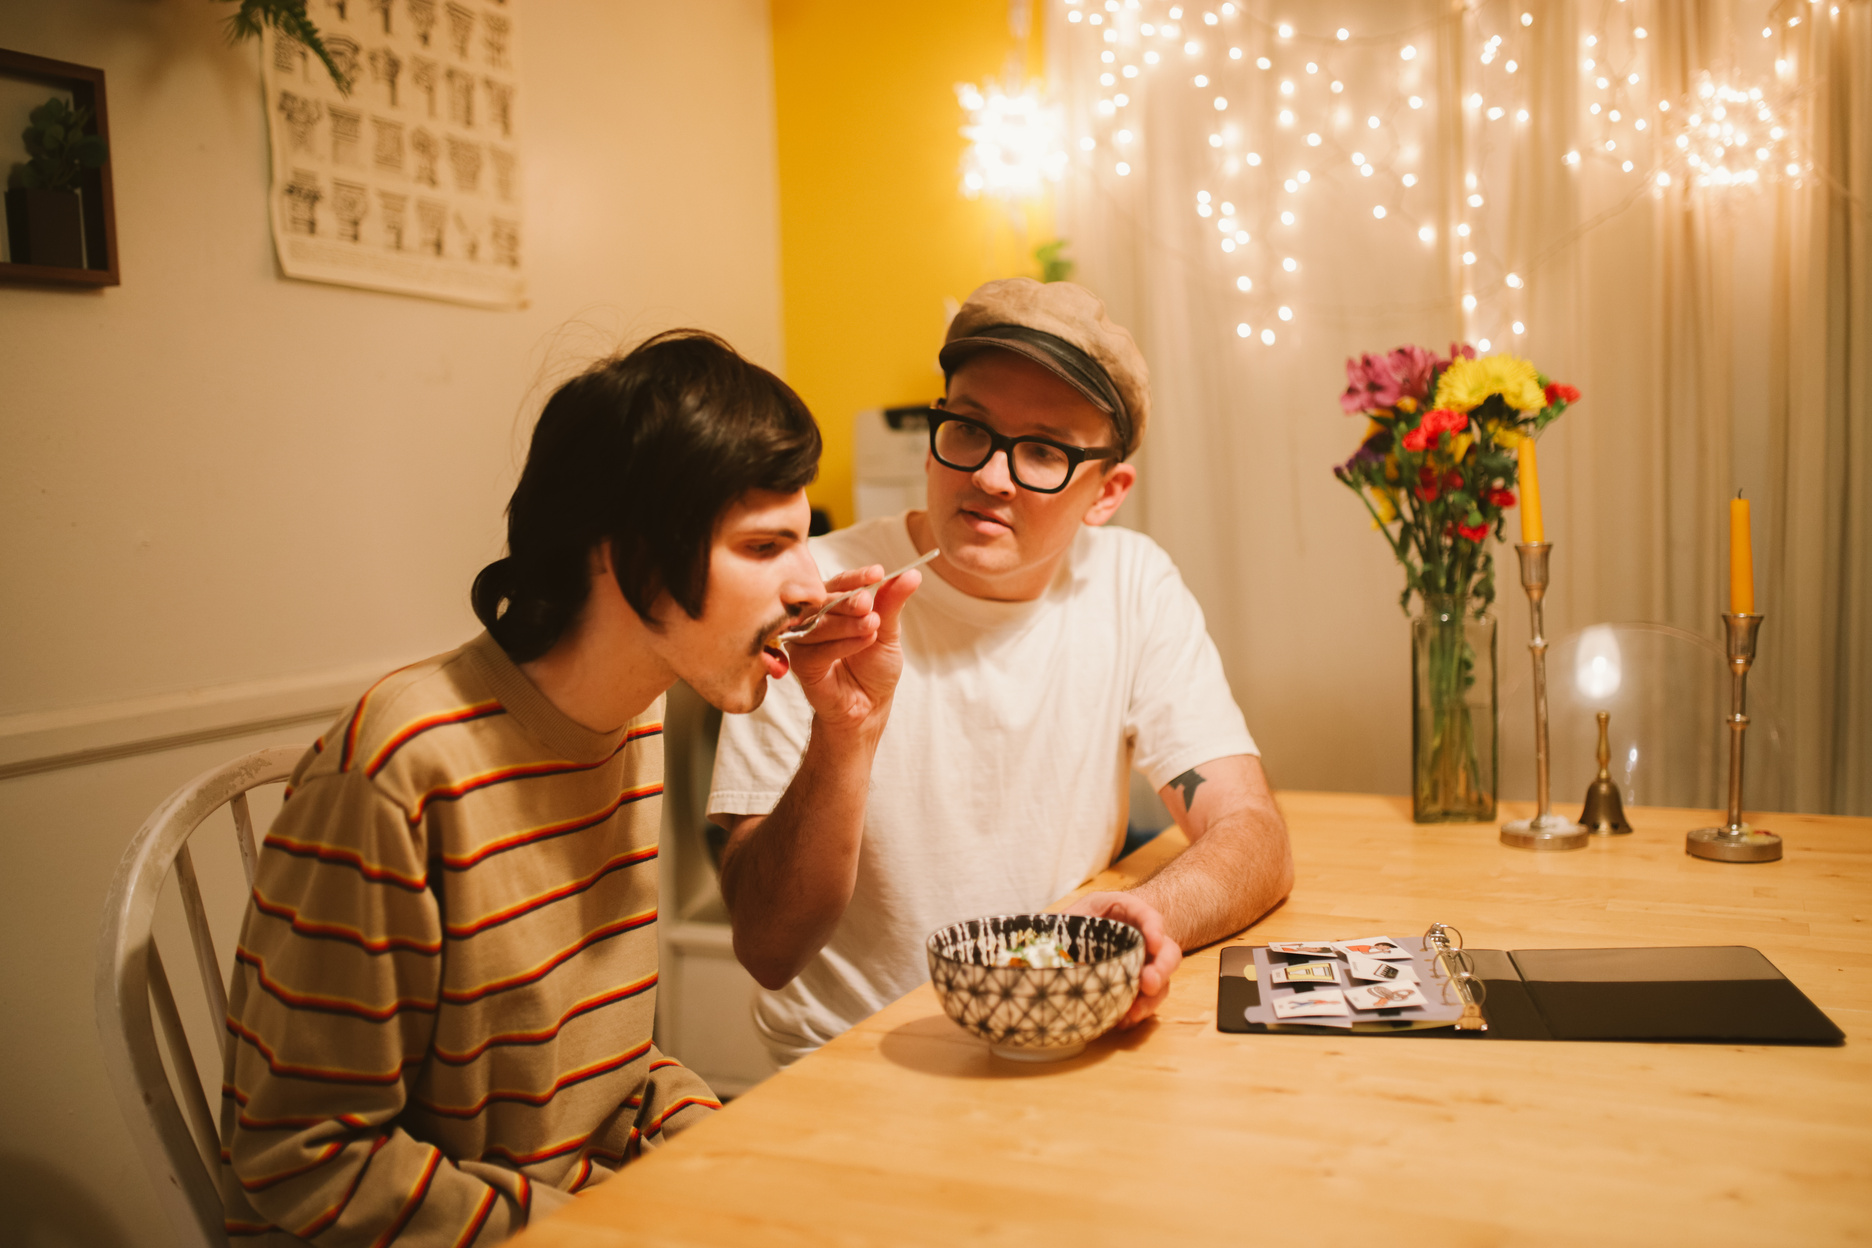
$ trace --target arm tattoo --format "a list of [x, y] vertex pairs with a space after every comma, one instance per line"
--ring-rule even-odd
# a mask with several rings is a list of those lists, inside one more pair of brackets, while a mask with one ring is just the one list
[[1179, 775], [1170, 781], [1170, 786], [1178, 790], [1180, 794], [1187, 813], [1190, 809], [1195, 791], [1206, 779], [1196, 769], [1192, 768]]

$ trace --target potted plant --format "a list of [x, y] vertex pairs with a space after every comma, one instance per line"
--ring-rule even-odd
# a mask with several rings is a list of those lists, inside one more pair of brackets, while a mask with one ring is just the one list
[[79, 181], [84, 172], [102, 167], [108, 155], [104, 139], [86, 130], [92, 118], [89, 108], [74, 107], [63, 98], [53, 97], [30, 113], [29, 123], [22, 136], [29, 160], [12, 167], [5, 198], [12, 262], [67, 268], [84, 268], [83, 236]]

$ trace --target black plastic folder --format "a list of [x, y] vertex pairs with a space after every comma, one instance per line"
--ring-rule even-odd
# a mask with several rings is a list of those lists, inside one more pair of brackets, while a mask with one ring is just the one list
[[[1350, 1030], [1249, 1022], [1245, 1011], [1262, 1003], [1253, 946], [1233, 946], [1222, 949], [1218, 999], [1218, 1029], [1225, 1032], [1381, 1035], [1481, 1039], [1839, 1045], [1845, 1034], [1758, 950], [1744, 946], [1499, 951], [1465, 950], [1466, 965], [1484, 988], [1477, 996], [1486, 1027], [1466, 1031], [1454, 1026], [1363, 1026]], [[1262, 962], [1281, 963], [1282, 955], [1263, 952]]]

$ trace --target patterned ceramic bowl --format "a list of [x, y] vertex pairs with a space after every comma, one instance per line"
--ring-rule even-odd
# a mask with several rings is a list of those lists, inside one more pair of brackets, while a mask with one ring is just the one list
[[[1016, 1060], [1047, 1061], [1072, 1057], [1121, 1018], [1137, 994], [1145, 950], [1142, 934], [1130, 925], [1101, 917], [1049, 914], [1014, 914], [973, 919], [938, 930], [926, 942], [931, 980], [948, 1016], [988, 1042], [996, 1055]], [[1073, 959], [1073, 965], [1055, 968], [1001, 967], [993, 965], [997, 955], [1037, 938], [1051, 938]]]

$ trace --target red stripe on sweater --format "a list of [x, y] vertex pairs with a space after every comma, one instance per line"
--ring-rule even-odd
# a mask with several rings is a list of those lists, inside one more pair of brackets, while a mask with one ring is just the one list
[[[257, 1192], [320, 1168], [342, 1152], [346, 1141], [334, 1141], [326, 1145], [314, 1159], [294, 1167], [255, 1179], [236, 1176], [241, 1187], [247, 1192]], [[231, 1155], [224, 1158], [231, 1163]]]
[[389, 1142], [389, 1136], [379, 1136], [372, 1144], [370, 1150], [349, 1187], [340, 1199], [295, 1233], [302, 1239], [311, 1239], [334, 1223], [342, 1214], [354, 1196], [376, 1156]]
[[421, 998], [400, 998], [385, 1006], [351, 999], [296, 992], [270, 977], [261, 957], [241, 946], [236, 946], [236, 961], [252, 967], [261, 987], [277, 1000], [291, 1008], [346, 1015], [374, 1022], [386, 1022], [405, 1010], [433, 1013], [439, 1008], [435, 1001]]
[[353, 945], [369, 953], [379, 954], [398, 949], [428, 955], [440, 954], [444, 945], [441, 940], [429, 941], [399, 936], [369, 937], [357, 928], [340, 924], [306, 920], [295, 907], [267, 899], [256, 886], [251, 895], [255, 910], [270, 916], [287, 921], [295, 934], [312, 939], [332, 939]]
[[387, 674], [369, 687], [356, 704], [345, 731], [340, 763], [340, 771], [350, 770], [363, 717], [368, 701], [378, 688], [405, 668], [399, 668]]
[[668, 1119], [684, 1108], [698, 1105], [718, 1111], [722, 1106], [719, 1101], [711, 1097], [692, 1096], [680, 1099], [664, 1110], [650, 1125], [644, 1133], [646, 1138], [656, 1135], [662, 1128]]
[[442, 862], [447, 869], [459, 871], [465, 870], [492, 856], [525, 846], [583, 830], [609, 820], [624, 806], [663, 792], [661, 782], [626, 790], [604, 808], [572, 819], [543, 825], [488, 842], [468, 853], [457, 855], [443, 855]]
[[469, 988], [455, 989], [443, 988], [441, 999], [451, 1004], [466, 1004], [497, 993], [538, 981], [583, 950], [611, 938], [656, 922], [657, 912], [653, 909], [599, 927], [534, 967], [514, 975]]
[[229, 1032], [254, 1047], [268, 1063], [269, 1071], [276, 1076], [302, 1078], [314, 1081], [352, 1085], [387, 1086], [400, 1082], [404, 1069], [422, 1064], [422, 1055], [405, 1059], [397, 1069], [388, 1072], [364, 1071], [306, 1066], [278, 1061], [276, 1054], [259, 1035], [230, 1017], [226, 1025]]
[[357, 851], [318, 843], [301, 841], [270, 833], [262, 841], [263, 848], [274, 848], [290, 855], [348, 867], [357, 871], [366, 879], [376, 883], [387, 883], [412, 892], [424, 891], [427, 884], [425, 877], [404, 875], [392, 869], [369, 862]]
[[[457, 1052], [433, 1046], [431, 1051], [437, 1059], [447, 1065], [465, 1065], [474, 1061], [489, 1049], [498, 1046], [540, 1044], [555, 1038], [567, 1023], [577, 1017], [640, 994], [656, 985], [659, 976], [653, 973], [643, 979], [586, 999], [574, 1005], [551, 1026], [534, 1031], [498, 1033], [469, 1050]], [[654, 1063], [649, 1069], [658, 1069]]]
[[[539, 1150], [529, 1153], [516, 1153], [501, 1145], [490, 1145], [483, 1149], [482, 1157], [499, 1156], [515, 1166], [529, 1165], [553, 1159], [579, 1150], [589, 1138], [591, 1133], [546, 1146]], [[530, 1188], [527, 1200], [530, 1208]]]
[[521, 917], [545, 906], [585, 891], [613, 872], [653, 860], [658, 856], [658, 847], [654, 845], [614, 856], [593, 873], [469, 922], [447, 925], [445, 931], [450, 938], [464, 939]]
[[468, 1248], [479, 1235], [491, 1214], [498, 1193], [490, 1186], [484, 1194], [480, 1203], [462, 1232], [454, 1242], [453, 1248]]
[[489, 699], [484, 701], [434, 713], [409, 722], [392, 734], [365, 765], [364, 770], [367, 777], [374, 778], [396, 752], [411, 740], [434, 728], [471, 721], [505, 713], [505, 709], [497, 700]]
[[547, 1105], [564, 1089], [619, 1070], [640, 1058], [653, 1046], [647, 1041], [620, 1054], [566, 1073], [542, 1092], [502, 1089], [490, 1090], [468, 1106], [449, 1106], [419, 1098], [411, 1098], [428, 1111], [442, 1117], [465, 1119], [478, 1116], [491, 1104], [497, 1102], [521, 1103], [537, 1107]]
[[372, 1248], [385, 1248], [397, 1238], [413, 1217], [427, 1195], [442, 1158], [441, 1151], [432, 1146], [429, 1159], [423, 1171], [413, 1186], [397, 1216], [388, 1228], [373, 1243]]
[[432, 788], [419, 796], [405, 816], [412, 826], [418, 824], [432, 804], [457, 800], [466, 795], [499, 784], [515, 780], [588, 771], [605, 766], [629, 745], [642, 738], [663, 733], [662, 723], [656, 723], [630, 732], [608, 756], [593, 763], [575, 763], [561, 760], [539, 761], [496, 770]]

